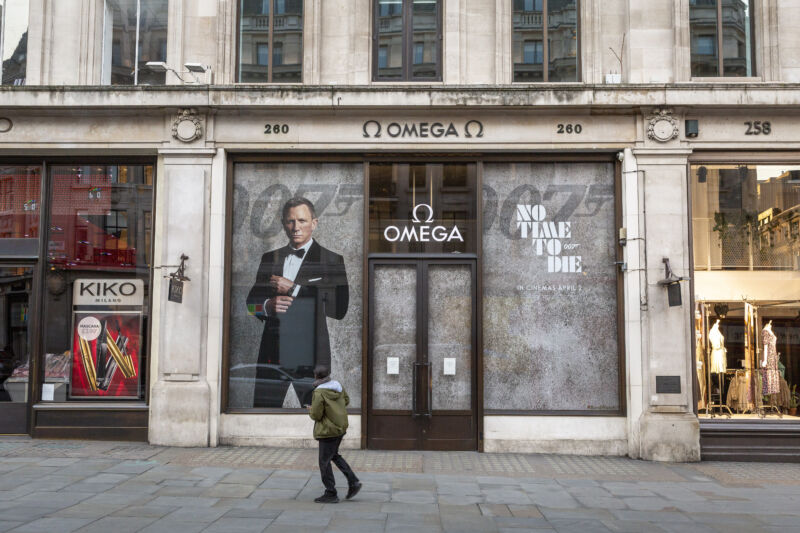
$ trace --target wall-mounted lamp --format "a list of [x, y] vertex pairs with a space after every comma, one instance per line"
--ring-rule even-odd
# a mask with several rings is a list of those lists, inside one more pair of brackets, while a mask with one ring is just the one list
[[730, 307], [726, 304], [718, 303], [713, 306], [713, 308], [715, 313], [718, 318], [723, 319], [726, 317]]
[[663, 258], [662, 260], [665, 265], [665, 278], [657, 282], [658, 285], [666, 287], [668, 296], [668, 303], [670, 307], [681, 306], [682, 302], [680, 282], [689, 280], [689, 278], [676, 276], [672, 270], [668, 258]]
[[175, 272], [168, 275], [170, 279], [169, 283], [168, 300], [177, 303], [182, 303], [183, 287], [183, 283], [186, 281], [191, 281], [189, 277], [185, 275], [185, 263], [189, 257], [184, 254], [181, 254], [180, 259], [180, 263]]
[[698, 137], [699, 129], [698, 120], [691, 119], [689, 120], [685, 120], [685, 138], [694, 138]]
[[[191, 74], [195, 84], [211, 84], [211, 67], [200, 63], [189, 62], [184, 64], [185, 71], [179, 72], [167, 65], [166, 62], [160, 61], [150, 61], [146, 63], [146, 67], [155, 72], [163, 73], [168, 71], [173, 73], [181, 82], [188, 83], [180, 74]], [[206, 74], [206, 81], [202, 82], [197, 78], [196, 74]]]
[[698, 183], [706, 183], [708, 170], [706, 166], [701, 166], [697, 168], [697, 177]]

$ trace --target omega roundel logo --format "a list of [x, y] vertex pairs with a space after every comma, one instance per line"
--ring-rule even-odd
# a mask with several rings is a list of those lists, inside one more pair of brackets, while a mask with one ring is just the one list
[[424, 222], [419, 219], [418, 212], [419, 208], [423, 208], [427, 209], [428, 215], [427, 219], [424, 220], [425, 223], [429, 223], [433, 222], [433, 209], [430, 205], [426, 204], [419, 204], [414, 207], [412, 214], [412, 221], [416, 223]]

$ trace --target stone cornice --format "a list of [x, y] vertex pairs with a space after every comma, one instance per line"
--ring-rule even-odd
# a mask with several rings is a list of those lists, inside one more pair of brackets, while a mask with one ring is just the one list
[[0, 109], [75, 109], [109, 109], [175, 108], [248, 109], [256, 108], [349, 109], [435, 108], [456, 110], [466, 108], [605, 109], [625, 112], [633, 109], [666, 106], [682, 108], [724, 109], [745, 107], [789, 109], [800, 105], [800, 83], [718, 83], [694, 82], [659, 85], [647, 84], [607, 85], [561, 84], [494, 86], [394, 85], [353, 86], [264, 85], [162, 86], [50, 86], [0, 87]]

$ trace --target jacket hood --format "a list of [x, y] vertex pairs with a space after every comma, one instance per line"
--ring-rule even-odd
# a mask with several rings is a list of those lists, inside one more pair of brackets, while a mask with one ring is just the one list
[[339, 382], [335, 380], [332, 380], [325, 383], [320, 384], [316, 389], [327, 389], [338, 393], [342, 392], [343, 388]]

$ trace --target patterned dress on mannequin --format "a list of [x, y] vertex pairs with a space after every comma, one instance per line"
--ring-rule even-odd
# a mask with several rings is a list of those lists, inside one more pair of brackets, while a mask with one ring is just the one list
[[766, 360], [766, 366], [763, 370], [762, 375], [763, 386], [762, 394], [778, 394], [780, 391], [780, 374], [778, 368], [779, 357], [776, 348], [776, 344], [777, 336], [769, 329], [765, 327], [762, 331], [762, 340], [764, 352]]

